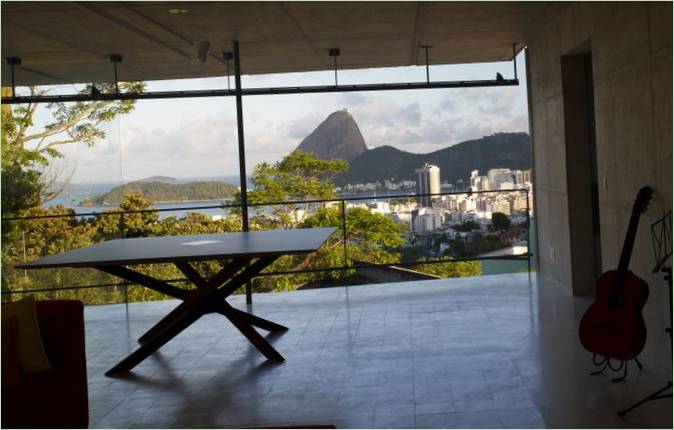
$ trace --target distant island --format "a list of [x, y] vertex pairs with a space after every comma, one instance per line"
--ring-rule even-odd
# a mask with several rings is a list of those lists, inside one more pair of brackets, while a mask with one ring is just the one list
[[198, 181], [180, 184], [173, 178], [161, 176], [157, 176], [128, 183], [114, 188], [107, 193], [86, 199], [79, 204], [84, 207], [101, 206], [118, 206], [126, 193], [139, 193], [153, 203], [168, 203], [230, 199], [233, 198], [238, 188], [228, 183], [219, 181]]

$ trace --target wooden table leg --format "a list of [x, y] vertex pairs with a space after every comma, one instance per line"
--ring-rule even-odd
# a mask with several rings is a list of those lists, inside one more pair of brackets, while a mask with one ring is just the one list
[[[162, 346], [179, 334], [206, 313], [214, 311], [221, 312], [268, 359], [275, 361], [284, 361], [284, 359], [250, 324], [257, 324], [266, 329], [282, 330], [287, 328], [277, 324], [232, 308], [224, 299], [258, 274], [278, 257], [259, 257], [254, 263], [246, 266], [247, 260], [239, 260], [225, 267], [208, 281], [198, 278], [193, 268], [182, 267], [189, 278], [199, 286], [192, 294], [172, 290], [180, 290], [165, 283], [122, 267], [107, 272], [128, 279], [154, 289], [157, 285], [183, 299], [182, 303], [161, 321], [161, 327], [151, 329], [151, 335], [145, 336], [145, 342], [137, 349], [123, 360], [106, 372], [107, 376], [122, 372], [129, 371]], [[214, 310], [214, 302], [217, 306]]]
[[235, 313], [230, 311], [234, 308], [230, 308], [229, 310], [224, 310], [223, 314], [268, 360], [281, 362], [285, 361], [284, 357], [273, 348], [250, 324], [244, 321]]
[[228, 279], [244, 267], [248, 260], [234, 260], [224, 267], [211, 279], [216, 282], [207, 281], [200, 276], [189, 263], [174, 263], [188, 278], [195, 285], [196, 289], [186, 291], [188, 294], [184, 301], [175, 308], [139, 338], [138, 342], [142, 344], [147, 342], [169, 326], [174, 321], [197, 304], [206, 296], [213, 293], [219, 285], [214, 285], [221, 279]]
[[244, 322], [271, 332], [285, 331], [289, 329], [284, 326], [240, 310], [233, 307], [228, 302], [222, 302], [222, 308], [216, 311], [221, 314], [227, 316], [225, 312], [229, 312], [237, 317]]
[[126, 372], [132, 369], [173, 338], [188, 327], [204, 314], [194, 311], [182, 315], [169, 326], [136, 350], [104, 374], [110, 376], [117, 373]]

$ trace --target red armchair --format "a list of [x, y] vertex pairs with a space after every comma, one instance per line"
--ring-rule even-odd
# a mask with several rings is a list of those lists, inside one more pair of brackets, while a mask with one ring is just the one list
[[88, 399], [83, 307], [82, 302], [73, 300], [36, 301], [36, 310], [43, 343], [52, 368], [46, 371], [22, 375], [20, 386], [2, 386], [2, 428], [88, 428]]

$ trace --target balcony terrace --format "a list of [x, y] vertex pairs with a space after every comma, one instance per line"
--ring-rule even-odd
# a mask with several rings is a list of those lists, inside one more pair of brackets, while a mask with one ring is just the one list
[[[543, 281], [534, 274], [519, 274], [257, 294], [252, 305], [255, 313], [287, 325], [291, 330], [268, 338], [287, 360], [281, 364], [270, 364], [249, 342], [219, 315], [206, 316], [124, 377], [106, 378], [103, 372], [136, 347], [136, 338], [175, 305], [175, 301], [89, 306], [85, 309], [91, 427], [258, 427], [298, 424], [331, 424], [341, 428], [382, 428], [671, 427], [671, 401], [651, 402], [620, 420], [614, 412], [638, 399], [661, 383], [661, 376], [644, 360], [644, 371], [631, 370], [625, 383], [611, 384], [609, 375], [590, 376], [591, 357], [579, 344], [576, 333], [577, 320], [587, 305], [587, 299], [575, 298], [557, 286]], [[239, 295], [229, 301], [235, 306], [245, 310], [245, 296]]]

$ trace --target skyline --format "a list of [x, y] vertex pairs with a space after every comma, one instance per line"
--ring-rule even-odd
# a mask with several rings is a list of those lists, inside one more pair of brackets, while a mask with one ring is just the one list
[[[346, 108], [358, 124], [369, 150], [386, 144], [412, 153], [428, 153], [464, 141], [499, 132], [529, 132], [528, 123], [524, 59], [521, 53], [517, 58], [520, 86], [509, 87], [387, 91], [383, 92], [257, 96], [245, 97], [243, 106], [247, 175], [251, 174], [254, 166], [261, 162], [275, 162], [297, 147], [302, 140], [332, 112]], [[220, 98], [138, 101], [134, 111], [104, 126], [108, 136], [90, 149], [78, 144], [64, 146], [64, 159], [54, 161], [55, 169], [73, 172], [72, 182], [127, 182], [155, 175], [165, 175], [179, 178], [238, 175], [238, 154], [234, 98]], [[340, 71], [339, 84], [424, 81], [425, 67], [414, 67]], [[497, 72], [507, 77], [512, 77], [512, 62], [440, 66], [431, 66], [431, 80], [493, 79]], [[329, 84], [333, 76], [331, 71], [275, 75], [243, 76], [243, 87], [311, 85]], [[227, 88], [226, 77], [188, 80], [148, 82], [148, 91]], [[36, 117], [36, 127], [44, 127], [49, 118], [47, 110], [41, 108]], [[73, 92], [72, 86], [62, 86], [53, 93]], [[109, 166], [101, 171], [101, 165]]]

